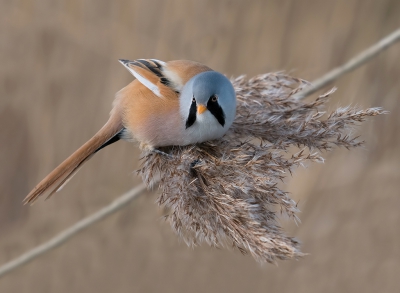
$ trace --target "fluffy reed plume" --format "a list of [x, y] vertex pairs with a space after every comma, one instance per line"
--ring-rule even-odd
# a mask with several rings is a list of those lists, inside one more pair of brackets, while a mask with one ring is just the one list
[[[334, 146], [342, 146], [348, 148], [359, 146], [363, 143], [348, 135], [352, 126], [368, 117], [384, 113], [380, 108], [361, 110], [349, 107], [340, 108], [329, 114], [321, 111], [332, 91], [321, 96], [311, 103], [306, 103], [293, 99], [293, 95], [307, 86], [308, 82], [280, 73], [259, 75], [247, 81], [244, 77], [235, 78], [232, 82], [236, 90], [238, 102], [236, 121], [230, 130], [222, 139], [185, 147], [176, 147], [162, 150], [170, 153], [172, 157], [152, 152], [145, 153], [142, 167], [139, 171], [147, 185], [160, 178], [159, 186], [161, 193], [158, 199], [158, 204], [168, 207], [171, 212], [166, 216], [174, 231], [182, 237], [189, 246], [204, 241], [213, 246], [221, 246], [232, 245], [243, 252], [250, 252], [257, 261], [274, 263], [277, 259], [283, 260], [302, 256], [297, 239], [284, 235], [277, 220], [277, 214], [282, 212], [297, 222], [297, 206], [287, 193], [276, 185], [296, 167], [307, 161], [314, 162], [324, 162], [319, 152], [313, 151], [332, 150]], [[298, 149], [297, 153], [289, 154], [293, 146]]]

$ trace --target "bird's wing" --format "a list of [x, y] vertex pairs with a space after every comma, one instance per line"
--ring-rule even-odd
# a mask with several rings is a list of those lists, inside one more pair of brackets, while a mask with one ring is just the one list
[[157, 96], [161, 98], [164, 98], [172, 94], [172, 95], [176, 96], [177, 93], [179, 93], [182, 86], [178, 84], [168, 75], [168, 71], [166, 69], [167, 63], [159, 60], [153, 59], [138, 59], [133, 61], [121, 59], [119, 61], [133, 74], [136, 79], [151, 91]]
[[136, 78], [136, 79], [150, 90], [157, 96], [161, 98], [164, 98], [172, 94], [175, 96], [180, 93], [182, 89], [188, 80], [199, 73], [206, 71], [211, 71], [212, 69], [200, 63], [186, 60], [178, 60], [166, 62], [154, 59], [139, 59], [132, 61], [121, 59], [119, 60]]

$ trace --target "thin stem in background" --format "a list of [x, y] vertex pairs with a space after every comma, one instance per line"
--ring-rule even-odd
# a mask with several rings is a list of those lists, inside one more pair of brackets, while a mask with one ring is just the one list
[[129, 204], [134, 199], [146, 191], [146, 187], [144, 184], [140, 184], [126, 193], [122, 195], [109, 204], [98, 211], [81, 220], [63, 231], [48, 241], [25, 253], [0, 267], [0, 278], [23, 265], [61, 245], [83, 230], [111, 215]]
[[294, 98], [301, 100], [321, 89], [327, 85], [341, 76], [359, 67], [367, 62], [389, 47], [394, 44], [400, 40], [400, 28], [395, 31], [389, 35], [379, 41], [372, 46], [365, 50], [360, 53], [356, 56], [351, 59], [346, 63], [340, 66], [335, 68], [321, 77], [312, 82], [312, 85], [304, 90], [295, 95]]

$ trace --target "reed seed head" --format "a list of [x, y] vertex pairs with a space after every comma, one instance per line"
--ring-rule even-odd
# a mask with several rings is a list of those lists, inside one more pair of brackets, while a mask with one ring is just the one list
[[[322, 151], [330, 151], [335, 147], [351, 148], [360, 146], [362, 142], [348, 133], [367, 118], [386, 113], [380, 108], [373, 108], [362, 110], [350, 107], [339, 108], [328, 114], [323, 109], [334, 89], [308, 103], [294, 99], [294, 95], [310, 84], [308, 82], [282, 73], [271, 73], [256, 76], [248, 80], [243, 76], [231, 80], [237, 93], [237, 114], [233, 125], [226, 135], [220, 139], [190, 146], [163, 148], [171, 157], [149, 151], [144, 151], [142, 168], [138, 171], [148, 185], [159, 179], [159, 188], [161, 193], [157, 200], [158, 204], [169, 208], [169, 213], [166, 217], [175, 232], [182, 237], [187, 244], [192, 246], [204, 241], [213, 247], [232, 246], [244, 253], [249, 252], [257, 261], [275, 263], [277, 259], [284, 260], [303, 256], [296, 239], [285, 235], [278, 222], [280, 212], [299, 223], [297, 203], [277, 185], [295, 168], [306, 162], [323, 162]], [[293, 147], [298, 150], [293, 153]]]

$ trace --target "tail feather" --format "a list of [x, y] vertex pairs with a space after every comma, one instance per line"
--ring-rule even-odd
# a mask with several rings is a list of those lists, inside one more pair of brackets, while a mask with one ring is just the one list
[[56, 192], [62, 189], [63, 186], [77, 173], [84, 163], [88, 161], [95, 153], [104, 147], [119, 140], [119, 134], [124, 129], [120, 119], [114, 116], [110, 118], [106, 124], [88, 141], [57, 167], [40, 182], [26, 197], [23, 202], [25, 203], [32, 203], [40, 196], [44, 195], [48, 198]]

